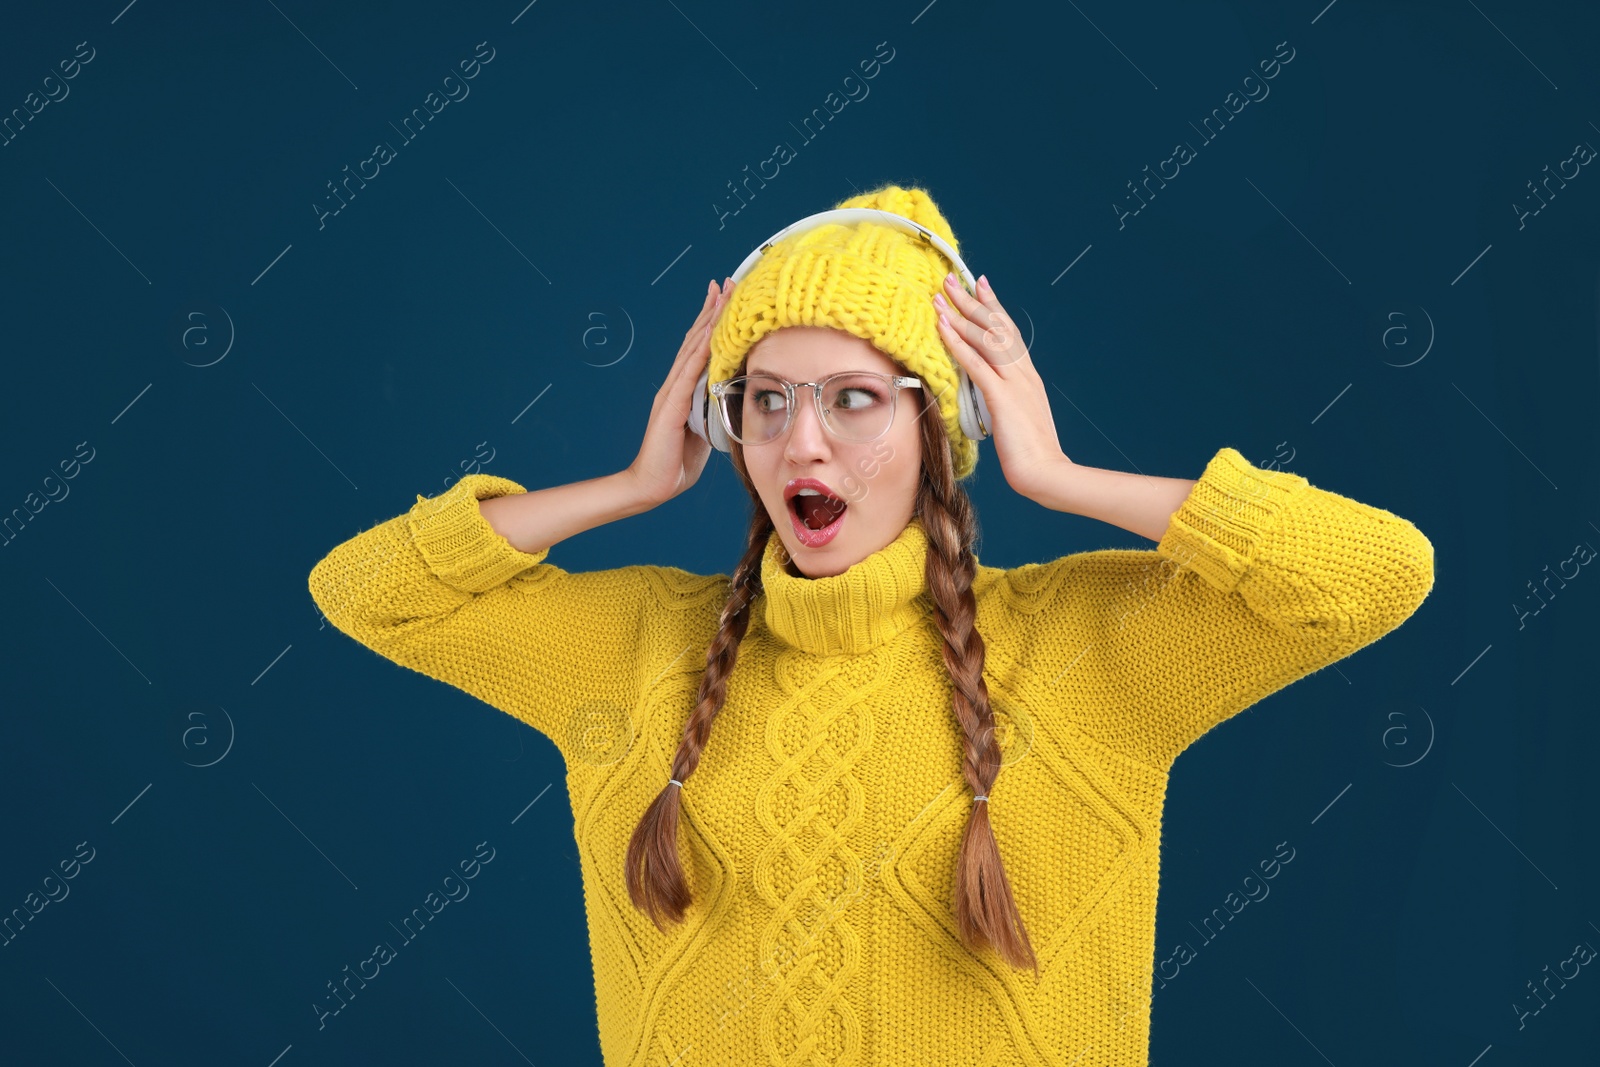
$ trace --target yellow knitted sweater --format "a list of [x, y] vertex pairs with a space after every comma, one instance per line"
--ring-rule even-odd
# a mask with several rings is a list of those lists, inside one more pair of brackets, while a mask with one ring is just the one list
[[478, 473], [337, 546], [310, 571], [310, 592], [332, 625], [388, 659], [468, 692], [549, 736], [564, 757], [585, 898], [602, 1054], [606, 1065], [1146, 1065], [1163, 801], [1173, 758], [1212, 727], [1286, 685], [1376, 640], [1413, 614], [1433, 585], [1433, 545], [1411, 522], [1220, 449], [1153, 550], [1087, 551], [1007, 570], [979, 565], [974, 591], [1004, 765], [991, 794], [991, 814], [1004, 863], [1041, 966], [1039, 978], [960, 944], [952, 917], [954, 862], [973, 798], [961, 775], [962, 744], [924, 578], [926, 535], [915, 520], [890, 544], [837, 576], [809, 580], [786, 572], [775, 533], [763, 557], [763, 585], [705, 753], [682, 796], [681, 851], [695, 900], [686, 922], [663, 933], [631, 905], [623, 882], [623, 853], [641, 813], [666, 782], [730, 580], [644, 564], [574, 574], [514, 548], [481, 517], [476, 500], [524, 490], [513, 480]]

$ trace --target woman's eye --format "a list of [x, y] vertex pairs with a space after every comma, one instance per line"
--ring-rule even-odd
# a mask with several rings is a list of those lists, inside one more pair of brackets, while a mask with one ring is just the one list
[[[856, 409], [870, 405], [878, 399], [874, 393], [866, 389], [848, 389], [841, 392], [838, 399], [838, 406], [847, 410]], [[858, 397], [852, 401], [852, 396]]]

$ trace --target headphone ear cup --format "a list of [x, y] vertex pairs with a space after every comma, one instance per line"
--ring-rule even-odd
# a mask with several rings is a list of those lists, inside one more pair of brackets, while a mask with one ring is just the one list
[[720, 415], [708, 407], [706, 415], [710, 442], [715, 449], [723, 453], [732, 453], [732, 442], [728, 436]]
[[688, 428], [707, 441], [716, 450], [726, 453], [731, 452], [731, 443], [718, 413], [711, 409], [712, 400], [708, 393], [709, 372], [709, 368], [702, 370], [691, 398], [691, 407]]
[[986, 428], [992, 426], [987, 405], [980, 390], [971, 382], [965, 368], [959, 368], [958, 399], [958, 418], [964, 434], [970, 439], [980, 441], [991, 435]]
[[992, 432], [993, 422], [985, 399], [980, 389], [974, 383], [971, 387], [971, 393], [976, 402], [977, 412], [980, 418], [980, 431], [983, 438], [989, 437]]

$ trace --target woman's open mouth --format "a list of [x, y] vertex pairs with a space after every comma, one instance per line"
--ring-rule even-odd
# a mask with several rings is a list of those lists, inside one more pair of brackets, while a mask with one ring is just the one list
[[832, 494], [825, 484], [815, 479], [806, 478], [793, 480], [785, 489], [786, 503], [797, 538], [807, 547], [821, 547], [828, 543], [840, 532], [848, 506], [846, 501]]

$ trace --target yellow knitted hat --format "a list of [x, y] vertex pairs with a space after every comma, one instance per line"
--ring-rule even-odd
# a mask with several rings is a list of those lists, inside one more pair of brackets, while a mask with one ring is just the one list
[[[964, 435], [958, 419], [959, 370], [938, 332], [933, 295], [943, 289], [943, 278], [954, 266], [925, 240], [889, 225], [864, 222], [824, 225], [780, 240], [759, 259], [746, 277], [737, 284], [710, 337], [709, 384], [735, 377], [749, 349], [766, 334], [787, 326], [803, 325], [835, 328], [864, 339], [923, 381], [938, 402], [951, 447], [955, 477], [962, 480], [976, 467], [978, 443]], [[904, 216], [936, 233], [960, 254], [960, 247], [947, 221], [924, 189], [889, 184], [839, 202], [836, 208], [874, 208]]]

